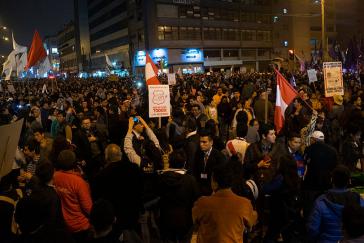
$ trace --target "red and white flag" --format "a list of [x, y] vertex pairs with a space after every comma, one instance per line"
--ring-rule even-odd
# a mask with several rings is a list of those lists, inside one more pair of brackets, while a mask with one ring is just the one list
[[39, 62], [43, 60], [47, 55], [46, 51], [44, 48], [42, 40], [38, 32], [39, 31], [35, 31], [32, 42], [31, 47], [28, 54], [27, 59], [27, 63], [25, 68], [28, 69], [35, 65]]
[[149, 53], [146, 53], [146, 58], [145, 73], [145, 77], [147, 85], [159, 85], [160, 83], [160, 81], [158, 79], [158, 69], [154, 63], [153, 62], [149, 55]]
[[279, 133], [282, 128], [284, 124], [285, 117], [284, 116], [286, 108], [290, 105], [297, 96], [298, 94], [297, 92], [289, 83], [283, 76], [279, 71], [275, 70], [277, 75], [277, 84], [276, 99], [276, 103], [274, 120], [275, 126], [277, 133]]

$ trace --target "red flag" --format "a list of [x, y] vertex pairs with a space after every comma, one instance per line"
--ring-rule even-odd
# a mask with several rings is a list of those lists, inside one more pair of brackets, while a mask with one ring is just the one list
[[145, 76], [147, 85], [156, 85], [160, 84], [160, 80], [159, 82], [157, 75], [158, 73], [158, 69], [156, 66], [153, 62], [148, 53], [146, 53], [146, 59], [145, 72]]
[[285, 117], [284, 116], [286, 108], [290, 105], [298, 94], [297, 92], [289, 83], [283, 76], [279, 71], [275, 70], [277, 75], [277, 82], [276, 101], [275, 114], [274, 121], [277, 133], [279, 133], [283, 126]]
[[29, 69], [31, 67], [35, 65], [40, 61], [44, 59], [47, 55], [46, 51], [44, 48], [42, 41], [38, 32], [39, 31], [35, 31], [32, 42], [31, 47], [29, 51], [27, 60], [27, 64], [25, 69]]

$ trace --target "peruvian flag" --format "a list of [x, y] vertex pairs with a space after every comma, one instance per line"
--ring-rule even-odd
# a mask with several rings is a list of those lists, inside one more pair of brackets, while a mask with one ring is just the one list
[[41, 38], [38, 32], [39, 31], [35, 31], [32, 42], [31, 47], [28, 54], [27, 63], [25, 68], [28, 69], [33, 66], [37, 64], [40, 61], [47, 57], [47, 54], [42, 42]]
[[276, 103], [274, 121], [277, 133], [279, 133], [283, 126], [285, 117], [284, 116], [286, 108], [290, 105], [298, 94], [297, 92], [289, 83], [278, 70], [275, 70], [275, 71], [277, 75], [277, 84], [276, 99]]
[[156, 66], [153, 62], [148, 53], [146, 53], [146, 59], [145, 72], [145, 76], [147, 85], [159, 85], [160, 83], [157, 76], [158, 72], [158, 68]]

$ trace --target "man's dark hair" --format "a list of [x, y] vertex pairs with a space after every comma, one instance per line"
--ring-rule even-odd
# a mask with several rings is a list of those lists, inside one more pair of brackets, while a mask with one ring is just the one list
[[174, 150], [169, 156], [169, 166], [170, 168], [179, 169], [184, 168], [187, 158], [185, 151], [182, 149], [177, 149], [179, 150]]
[[273, 125], [269, 123], [268, 124], [262, 123], [264, 124], [260, 124], [259, 131], [260, 136], [263, 137], [262, 135], [266, 136], [268, 135], [270, 130], [274, 130], [274, 126]]
[[37, 133], [37, 132], [41, 134], [44, 134], [45, 131], [44, 130], [42, 127], [37, 127], [33, 129], [31, 130], [33, 130], [33, 134]]
[[29, 139], [24, 146], [25, 147], [27, 147], [29, 151], [33, 152], [33, 151], [37, 154], [41, 153], [40, 152], [40, 147], [38, 143], [33, 139]]
[[231, 167], [228, 163], [224, 163], [223, 165], [218, 166], [213, 169], [212, 176], [214, 180], [218, 185], [219, 189], [224, 189], [229, 188], [232, 186], [233, 180], [233, 172]]
[[342, 165], [338, 165], [332, 172], [332, 181], [334, 186], [338, 188], [346, 188], [348, 185], [350, 181], [350, 171], [346, 166]]
[[236, 129], [237, 138], [238, 137], [243, 138], [247, 136], [248, 128], [247, 124], [245, 123], [238, 123]]
[[288, 141], [291, 141], [295, 138], [301, 138], [301, 136], [297, 133], [293, 132], [289, 134], [288, 137]]
[[48, 161], [47, 161], [40, 163], [36, 168], [35, 174], [38, 179], [39, 179], [39, 183], [44, 185], [51, 181], [51, 180], [53, 177], [54, 172], [54, 168], [52, 163]]
[[237, 123], [245, 123], [245, 125], [248, 121], [248, 116], [246, 112], [244, 111], [239, 111], [236, 116], [236, 119]]
[[213, 136], [209, 130], [203, 129], [200, 131], [199, 132], [200, 138], [202, 137], [206, 137], [206, 135], [211, 142], [213, 140]]
[[77, 162], [75, 153], [71, 150], [67, 149], [60, 152], [57, 159], [57, 166], [62, 170], [68, 171], [66, 170], [71, 170], [75, 167], [76, 163]]
[[195, 131], [197, 128], [196, 120], [193, 118], [189, 118], [184, 122], [184, 126], [187, 131]]
[[92, 209], [90, 213], [90, 222], [93, 226], [96, 231], [101, 231], [105, 230], [112, 225], [115, 219], [115, 214], [113, 206], [109, 201], [102, 199], [100, 199], [94, 203]]

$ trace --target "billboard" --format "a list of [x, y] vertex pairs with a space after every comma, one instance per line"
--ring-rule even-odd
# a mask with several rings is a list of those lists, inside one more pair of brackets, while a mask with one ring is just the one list
[[[168, 49], [164, 48], [158, 48], [156, 49], [152, 49], [149, 53], [150, 56], [154, 63], [163, 66], [163, 68], [167, 68], [168, 66]], [[146, 60], [146, 52], [143, 50], [139, 50], [141, 51], [137, 51], [135, 55], [135, 66], [145, 66]]]
[[195, 48], [191, 48], [189, 49], [185, 49], [181, 51], [181, 61], [184, 63], [203, 62], [204, 62], [204, 58], [203, 51], [200, 49]]

